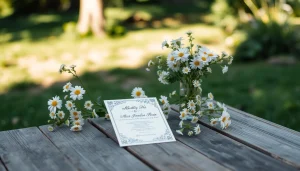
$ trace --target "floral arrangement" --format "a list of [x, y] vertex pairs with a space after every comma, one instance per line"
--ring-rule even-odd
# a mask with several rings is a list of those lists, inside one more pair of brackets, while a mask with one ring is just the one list
[[[230, 115], [225, 105], [218, 102], [214, 104], [214, 97], [212, 93], [208, 93], [207, 97], [201, 97], [202, 90], [201, 87], [202, 78], [208, 76], [212, 71], [211, 66], [215, 64], [220, 65], [224, 75], [228, 70], [228, 66], [222, 64], [226, 61], [229, 66], [232, 62], [234, 58], [224, 52], [220, 55], [205, 47], [193, 44], [193, 39], [192, 32], [187, 31], [188, 42], [188, 46], [184, 46], [182, 37], [169, 42], [165, 41], [162, 44], [162, 48], [169, 48], [171, 51], [165, 63], [160, 55], [154, 60], [150, 60], [145, 71], [150, 71], [151, 67], [157, 66], [157, 70], [158, 80], [163, 84], [168, 84], [180, 82], [180, 91], [178, 95], [175, 90], [168, 94], [169, 97], [161, 95], [159, 99], [161, 104], [161, 108], [167, 119], [171, 109], [170, 104], [180, 104], [179, 126], [181, 128], [175, 131], [183, 136], [186, 132], [189, 136], [200, 134], [201, 130], [198, 121], [200, 117], [207, 116], [210, 120], [211, 125], [217, 125], [219, 122], [222, 129], [226, 129], [231, 123]], [[86, 88], [76, 72], [75, 65], [67, 66], [62, 64], [59, 70], [60, 73], [66, 72], [72, 75], [81, 82], [81, 86], [74, 86], [69, 82], [63, 86], [63, 92], [67, 94], [64, 97], [65, 105], [58, 95], [48, 101], [48, 107], [50, 119], [48, 122], [52, 125], [48, 127], [48, 131], [53, 131], [55, 127], [63, 125], [71, 126], [70, 131], [81, 131], [84, 124], [84, 120], [88, 118], [96, 118], [103, 115], [109, 121], [109, 116], [101, 97], [98, 97], [97, 101], [93, 101]], [[131, 96], [134, 98], [143, 98], [147, 97], [143, 89], [139, 87], [132, 89]], [[89, 99], [82, 104], [80, 103], [86, 93]], [[66, 112], [62, 109], [64, 105]]]
[[[193, 44], [194, 38], [191, 31], [186, 32], [188, 39], [188, 45], [184, 46], [182, 37], [169, 42], [165, 41], [162, 42], [162, 48], [169, 48], [171, 50], [165, 63], [160, 55], [154, 60], [149, 60], [147, 71], [150, 71], [151, 67], [157, 66], [157, 70], [158, 80], [163, 84], [169, 84], [177, 82], [180, 82], [180, 89], [179, 98], [177, 98], [171, 103], [180, 105], [180, 115], [179, 117], [181, 120], [179, 124], [180, 129], [175, 131], [182, 135], [186, 132], [189, 136], [198, 134], [201, 132], [198, 124], [197, 123], [200, 117], [207, 116], [210, 120], [211, 125], [215, 125], [219, 122], [222, 129], [226, 129], [231, 123], [230, 115], [227, 111], [226, 105], [217, 102], [215, 106], [213, 93], [208, 93], [208, 97], [201, 97], [202, 90], [201, 87], [202, 78], [208, 76], [212, 71], [211, 66], [216, 64], [221, 66], [224, 75], [228, 70], [228, 66], [233, 62], [233, 57], [224, 52], [220, 55], [209, 49], [203, 46]], [[163, 106], [169, 103], [166, 96], [161, 96], [160, 100]], [[175, 90], [173, 93], [169, 94], [169, 98], [171, 99], [176, 96]], [[165, 113], [167, 118], [168, 113]], [[224, 64], [226, 61], [227, 65]]]

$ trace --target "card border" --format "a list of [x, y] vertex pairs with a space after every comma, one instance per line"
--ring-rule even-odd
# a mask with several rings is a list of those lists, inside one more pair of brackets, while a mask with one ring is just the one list
[[[126, 99], [108, 100], [104, 100], [104, 103], [110, 116], [112, 125], [113, 125], [114, 130], [117, 137], [118, 142], [120, 147], [131, 146], [137, 145], [152, 144], [158, 143], [171, 142], [175, 142], [176, 140], [172, 131], [163, 113], [157, 100], [158, 99], [154, 97], [151, 97], [147, 98], [142, 98], [130, 99]], [[121, 142], [120, 133], [118, 127], [115, 122], [111, 110], [108, 105], [107, 102], [114, 101], [133, 101], [142, 100], [145, 99], [149, 99], [147, 100], [154, 99], [157, 106], [157, 108], [159, 111], [160, 116], [163, 120], [164, 124], [166, 128], [170, 133], [172, 137], [172, 140], [167, 140], [146, 142], [140, 143], [139, 142], [135, 143], [128, 144], [124, 144]]]

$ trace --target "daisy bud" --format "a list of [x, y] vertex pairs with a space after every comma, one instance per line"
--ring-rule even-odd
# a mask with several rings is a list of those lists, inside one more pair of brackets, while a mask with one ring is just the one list
[[52, 126], [48, 126], [48, 131], [52, 132], [54, 129]]
[[70, 121], [68, 120], [66, 120], [65, 123], [65, 125], [69, 126], [70, 125]]
[[65, 66], [67, 65], [63, 64], [60, 66], [59, 73], [63, 73], [61, 72], [65, 71]]
[[147, 70], [145, 71], [150, 72], [150, 69], [148, 68], [145, 69]]
[[68, 97], [68, 95], [65, 95], [64, 99], [66, 100]]

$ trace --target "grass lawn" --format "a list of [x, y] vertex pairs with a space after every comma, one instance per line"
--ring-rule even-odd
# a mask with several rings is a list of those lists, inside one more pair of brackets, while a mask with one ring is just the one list
[[[0, 130], [5, 130], [46, 124], [48, 119], [47, 100], [56, 95], [60, 95], [63, 99], [62, 86], [70, 80], [73, 84], [78, 84], [72, 77], [66, 74], [59, 75], [58, 71], [60, 64], [64, 63], [68, 65], [76, 64], [80, 75], [96, 99], [100, 95], [103, 99], [130, 98], [131, 89], [137, 86], [142, 87], [148, 96], [166, 95], [173, 90], [179, 88], [179, 85], [163, 85], [159, 83], [154, 72], [146, 72], [144, 67], [149, 59], [161, 54], [167, 55], [168, 50], [162, 50], [160, 44], [165, 39], [169, 40], [183, 36], [186, 31], [191, 30], [195, 33], [196, 42], [209, 47], [217, 51], [227, 50], [224, 44], [225, 36], [222, 30], [216, 27], [202, 23], [203, 14], [186, 15], [188, 20], [193, 22], [185, 23], [177, 13], [171, 16], [164, 16], [162, 10], [152, 7], [148, 10], [156, 10], [161, 20], [150, 22], [145, 25], [132, 25], [129, 31], [124, 37], [118, 38], [105, 37], [101, 39], [90, 37], [81, 38], [68, 31], [64, 31], [62, 25], [66, 22], [77, 22], [77, 15], [60, 15], [56, 14], [34, 15], [24, 18], [0, 20], [0, 96], [1, 102], [0, 109], [1, 113]], [[221, 74], [221, 68], [213, 68], [213, 74], [203, 82], [204, 95], [212, 91], [216, 99], [234, 107], [296, 130], [300, 131], [300, 80], [293, 77], [300, 73], [299, 64], [292, 66], [275, 66], [262, 63], [233, 63], [226, 75]], [[116, 9], [108, 9], [107, 14], [118, 17], [123, 15], [115, 15], [114, 11], [123, 12]], [[124, 14], [130, 12], [132, 8], [124, 10]]]

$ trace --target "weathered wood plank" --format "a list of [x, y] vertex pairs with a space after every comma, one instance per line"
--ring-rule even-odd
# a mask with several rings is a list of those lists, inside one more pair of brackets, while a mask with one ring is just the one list
[[[126, 149], [138, 157], [145, 162], [151, 165], [154, 169], [159, 170], [199, 170], [197, 171], [206, 170], [229, 170], [229, 169], [214, 161], [208, 158], [202, 154], [194, 150], [180, 142], [176, 142], [164, 143], [144, 145], [132, 146], [126, 147]], [[110, 137], [115, 140], [116, 143], [118, 143], [117, 139], [112, 126], [111, 122], [106, 121], [102, 118], [98, 118], [100, 119], [95, 119], [91, 120], [92, 124], [99, 128], [99, 129], [105, 133]]]
[[[300, 133], [276, 124], [246, 113], [238, 110], [227, 105], [228, 111], [231, 115], [232, 125], [228, 129], [224, 130], [220, 129], [218, 126], [214, 127], [209, 125], [209, 120], [204, 117], [200, 120], [200, 123], [225, 135], [246, 145], [275, 158], [291, 165], [295, 167], [300, 168]], [[178, 111], [178, 106], [173, 106], [173, 109]]]
[[59, 150], [63, 152], [74, 165], [81, 170], [135, 170], [139, 171], [146, 170], [151, 170], [150, 168], [124, 149], [119, 147], [114, 141], [107, 137], [88, 122], [84, 126], [84, 130], [80, 132], [70, 132], [69, 127], [62, 127], [57, 130], [53, 132], [49, 132], [46, 125], [39, 127], [42, 131], [55, 145]]
[[37, 127], [23, 129], [15, 130], [0, 132], [0, 155], [1, 159], [7, 168], [8, 170], [17, 171], [21, 170], [24, 171], [30, 171], [41, 170], [46, 171], [55, 170], [77, 170], [64, 156], [41, 132]]
[[177, 134], [175, 130], [179, 128], [178, 124], [179, 120], [178, 113], [173, 111], [169, 116], [168, 122], [177, 140], [204, 154], [208, 157], [220, 163], [222, 163], [227, 167], [233, 170], [241, 170], [245, 171], [260, 170], [282, 170], [280, 171], [289, 170], [297, 170], [296, 168], [281, 161], [275, 159], [234, 140], [212, 130], [204, 126], [200, 126], [202, 131], [200, 135], [191, 137], [181, 135]]

